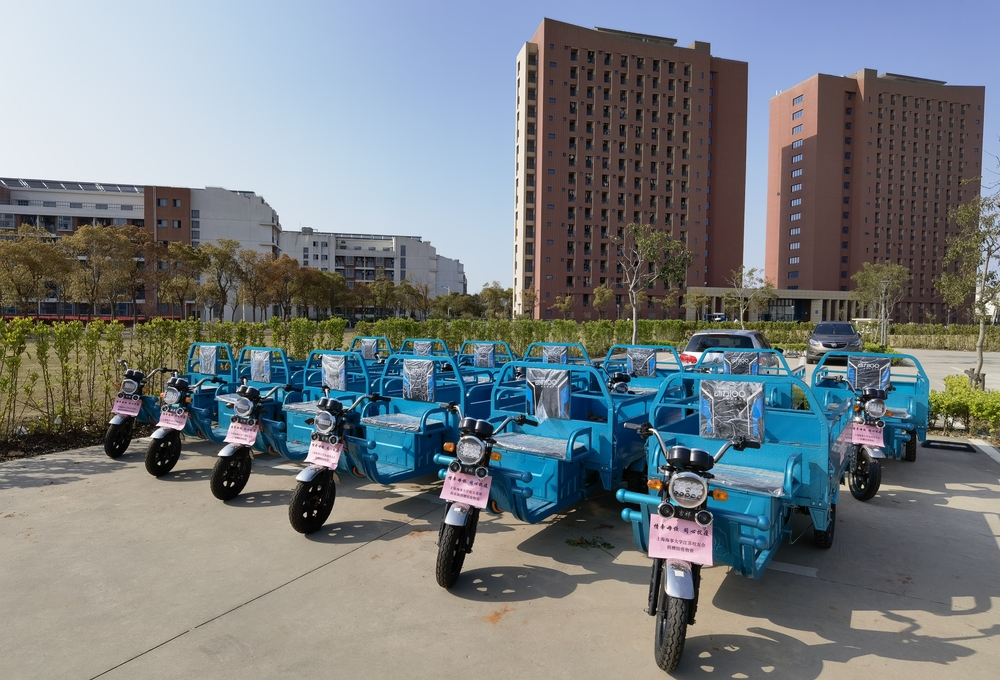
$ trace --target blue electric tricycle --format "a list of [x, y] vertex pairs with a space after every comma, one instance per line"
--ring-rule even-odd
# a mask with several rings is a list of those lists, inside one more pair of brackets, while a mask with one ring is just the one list
[[615, 389], [620, 382], [591, 366], [517, 361], [505, 364], [493, 389], [489, 418], [453, 408], [449, 409], [458, 416], [461, 437], [454, 448], [434, 459], [447, 468], [438, 474], [446, 481], [441, 497], [446, 501], [445, 517], [440, 527], [436, 577], [440, 586], [449, 588], [457, 581], [467, 554], [473, 549], [480, 509], [509, 512], [522, 522], [537, 523], [601, 490], [615, 490], [623, 481], [635, 488], [644, 488], [646, 460], [640, 436], [624, 426], [644, 422], [654, 393]]
[[814, 372], [812, 380], [813, 389], [825, 408], [834, 409], [844, 402], [852, 403], [854, 414], [851, 459], [848, 471], [849, 488], [857, 500], [866, 501], [876, 496], [881, 480], [881, 460], [888, 457], [911, 462], [916, 458], [917, 443], [926, 440], [929, 406], [929, 381], [919, 361], [910, 355], [845, 352], [831, 352], [824, 355]]
[[229, 500], [238, 495], [246, 485], [252, 469], [252, 451], [268, 452], [268, 443], [261, 431], [260, 422], [262, 418], [277, 422], [286, 393], [301, 389], [294, 383], [303, 381], [300, 373], [305, 367], [305, 361], [295, 362], [289, 361], [283, 349], [263, 347], [244, 347], [240, 353], [235, 366], [235, 381], [218, 387], [216, 391], [219, 413], [218, 418], [220, 425], [227, 420], [227, 411], [231, 411], [225, 440], [226, 445], [219, 453], [209, 481], [213, 495], [220, 500]]
[[639, 505], [638, 509], [626, 508], [621, 516], [632, 523], [636, 546], [653, 559], [646, 613], [656, 617], [655, 658], [662, 670], [673, 671], [680, 661], [688, 625], [694, 623], [699, 594], [701, 567], [724, 563], [743, 576], [759, 579], [782, 542], [791, 536], [790, 523], [793, 513], [809, 514], [816, 546], [829, 549], [834, 537], [839, 484], [848, 462], [847, 442], [842, 435], [849, 427], [853, 413], [849, 402], [828, 410], [797, 375], [760, 373], [678, 374], [666, 378], [650, 409], [648, 423], [626, 425], [645, 438], [649, 477], [645, 494], [623, 489], [615, 494], [621, 502]]

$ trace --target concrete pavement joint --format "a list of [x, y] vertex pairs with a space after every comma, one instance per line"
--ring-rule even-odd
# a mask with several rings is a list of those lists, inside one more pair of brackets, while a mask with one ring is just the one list
[[426, 512], [399, 525], [340, 555], [254, 597], [230, 609], [204, 621], [168, 639], [121, 662], [94, 676], [89, 680], [95, 680], [133, 661], [190, 633], [238, 610], [299, 580], [373, 543], [381, 538], [413, 523], [438, 509], [437, 507], [433, 507]]

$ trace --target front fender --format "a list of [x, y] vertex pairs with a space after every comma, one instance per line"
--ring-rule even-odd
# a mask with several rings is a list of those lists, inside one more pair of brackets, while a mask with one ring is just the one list
[[159, 427], [151, 436], [151, 440], [158, 440], [166, 438], [170, 432], [176, 431], [170, 428], [163, 427]]
[[126, 422], [132, 418], [132, 416], [127, 416], [116, 414], [107, 422], [111, 425], [120, 425]]
[[317, 476], [326, 471], [329, 471], [329, 468], [313, 465], [311, 465], [303, 470], [295, 477], [296, 481], [306, 483], [312, 482]]
[[865, 449], [869, 454], [873, 458], [886, 458], [886, 456], [883, 449], [879, 447], [867, 446], [866, 445]]
[[668, 596], [688, 600], [693, 600], [695, 595], [694, 590], [694, 581], [690, 563], [686, 561], [676, 560], [668, 560], [665, 566], [667, 580], [666, 585], [666, 591]]
[[242, 445], [232, 444], [228, 444], [218, 453], [218, 457], [231, 457], [238, 454], [244, 449], [248, 449], [250, 448]]
[[455, 526], [465, 526], [470, 510], [470, 506], [466, 504], [454, 502], [449, 508], [444, 520], [444, 524]]

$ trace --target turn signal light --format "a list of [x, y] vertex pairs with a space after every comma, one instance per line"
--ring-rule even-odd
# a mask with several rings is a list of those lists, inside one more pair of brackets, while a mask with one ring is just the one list
[[712, 495], [713, 499], [717, 501], [724, 501], [728, 500], [728, 494], [725, 490], [717, 489], [712, 491]]
[[502, 454], [498, 452], [491, 452], [490, 459], [493, 461], [500, 461], [502, 458]]
[[120, 389], [121, 387], [121, 381], [116, 381], [114, 384], [116, 388]]
[[186, 403], [190, 403], [192, 402], [192, 398], [190, 397], [186, 397], [185, 400]]
[[886, 417], [891, 417], [893, 416], [893, 412], [891, 411], [886, 411], [885, 416]]
[[451, 442], [446, 442], [443, 446], [444, 451], [450, 453], [454, 453], [455, 449], [455, 444]]
[[656, 491], [662, 490], [663, 486], [662, 480], [655, 478], [650, 478], [647, 482], [647, 487], [651, 489], [658, 490]]

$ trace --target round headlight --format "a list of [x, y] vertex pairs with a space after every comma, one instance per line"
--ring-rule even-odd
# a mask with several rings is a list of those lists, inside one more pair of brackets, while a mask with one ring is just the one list
[[693, 508], [703, 503], [708, 496], [708, 486], [704, 479], [694, 473], [682, 472], [672, 477], [668, 486], [669, 497], [678, 505], [685, 508]]
[[871, 417], [876, 418], [880, 418], [884, 416], [886, 412], [886, 407], [885, 402], [881, 399], [871, 399], [865, 403], [865, 412]]
[[174, 387], [167, 387], [164, 392], [163, 400], [166, 405], [175, 405], [180, 401], [181, 397], [180, 391]]
[[243, 417], [249, 416], [253, 409], [253, 405], [251, 401], [244, 397], [239, 397], [234, 403], [234, 411], [238, 416]]
[[464, 464], [469, 465], [473, 465], [477, 463], [482, 459], [485, 449], [485, 445], [478, 438], [466, 436], [461, 438], [458, 443], [456, 449], [456, 457]]
[[137, 391], [139, 387], [137, 382], [131, 379], [127, 379], [122, 382], [121, 386], [121, 390], [124, 394], [128, 395], [132, 395]]
[[314, 426], [316, 431], [322, 434], [329, 434], [333, 430], [336, 423], [335, 419], [331, 414], [324, 412], [319, 412], [314, 419]]

